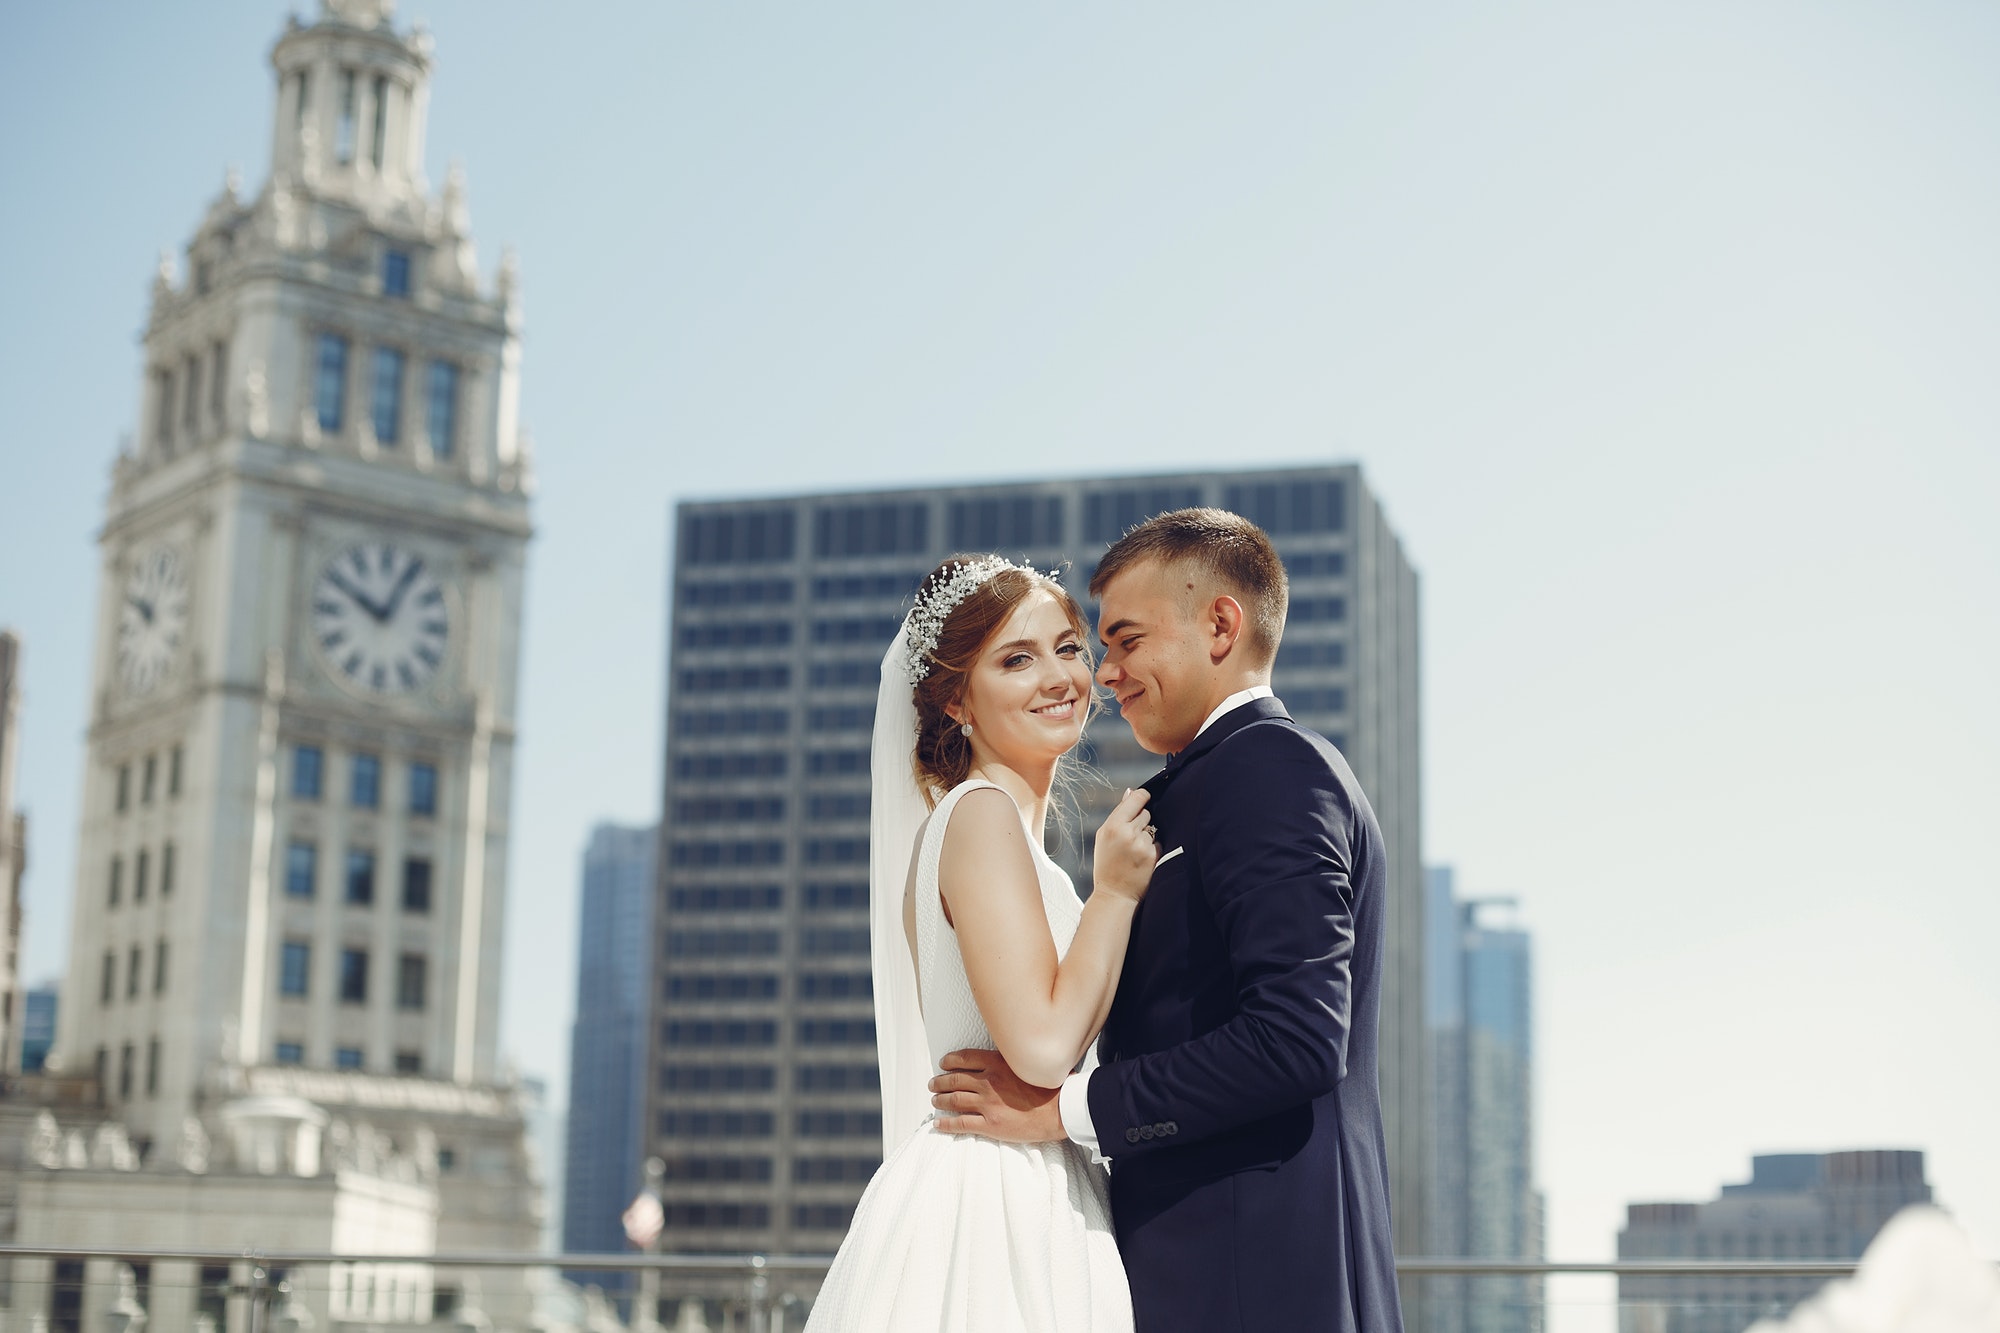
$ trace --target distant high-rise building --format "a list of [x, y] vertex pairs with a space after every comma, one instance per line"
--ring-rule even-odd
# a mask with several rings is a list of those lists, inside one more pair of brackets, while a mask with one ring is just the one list
[[14, 803], [20, 685], [20, 638], [10, 631], [0, 631], [0, 1076], [23, 1069], [22, 1029], [24, 1017], [18, 972], [23, 914], [21, 891], [26, 864], [27, 821], [25, 814], [14, 811]]
[[21, 1034], [21, 1068], [23, 1073], [38, 1073], [42, 1071], [55, 1038], [58, 1010], [58, 989], [53, 984], [28, 989], [23, 996]]
[[[1719, 1198], [1705, 1203], [1633, 1203], [1618, 1241], [1619, 1259], [1683, 1259], [1762, 1260], [1858, 1258], [1890, 1218], [1905, 1207], [1932, 1202], [1920, 1150], [1861, 1150], [1822, 1154], [1792, 1153], [1754, 1156], [1750, 1182], [1723, 1186]], [[1817, 1278], [1625, 1277], [1619, 1280], [1620, 1333], [1737, 1333], [1757, 1319], [1782, 1315], [1824, 1283]]]
[[[1458, 898], [1451, 867], [1426, 869], [1426, 1021], [1432, 1066], [1431, 1169], [1425, 1249], [1441, 1256], [1538, 1260], [1543, 1252], [1542, 1202], [1533, 1174], [1533, 1032], [1531, 947], [1528, 932], [1503, 920], [1512, 899]], [[1422, 1327], [1433, 1333], [1527, 1333], [1541, 1326], [1541, 1283], [1535, 1279], [1428, 1279], [1421, 1293]]]
[[[1349, 758], [1380, 819], [1391, 859], [1380, 1068], [1399, 1250], [1415, 1253], [1421, 1234], [1425, 1131], [1419, 782], [1417, 577], [1357, 466], [1332, 466], [789, 497], [682, 505], [677, 513], [659, 901], [645, 1140], [665, 1164], [666, 1245], [675, 1249], [826, 1251], [837, 1245], [881, 1151], [867, 922], [870, 736], [881, 660], [920, 581], [946, 554], [992, 550], [1045, 567], [1069, 560], [1066, 582], [1080, 598], [1101, 552], [1137, 522], [1168, 509], [1209, 504], [1240, 512], [1268, 530], [1289, 568], [1292, 606], [1273, 684], [1294, 717], [1329, 737]], [[1052, 851], [1087, 893], [1089, 835], [1117, 793], [1160, 767], [1114, 716], [1093, 724], [1083, 752], [1107, 783], [1084, 793], [1074, 832]]]
[[[562, 1245], [568, 1253], [612, 1253], [628, 1248], [619, 1216], [642, 1185], [641, 1123], [652, 956], [651, 939], [657, 829], [599, 825], [593, 831], [583, 859], [575, 1022], [572, 1035]], [[623, 1275], [594, 1274], [583, 1280], [616, 1287]]]

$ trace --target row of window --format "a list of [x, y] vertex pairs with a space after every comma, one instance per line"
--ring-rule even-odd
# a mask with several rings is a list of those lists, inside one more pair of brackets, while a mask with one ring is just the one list
[[[663, 981], [663, 995], [670, 1000], [746, 1000], [775, 999], [781, 992], [781, 981], [775, 973], [687, 973], [670, 976]], [[872, 980], [868, 973], [809, 973], [797, 977], [799, 997], [813, 999], [836, 998], [871, 998]]]
[[[737, 929], [671, 930], [666, 935], [666, 951], [669, 957], [773, 957], [781, 953], [781, 934], [775, 930]], [[809, 956], [836, 956], [869, 953], [869, 933], [866, 927], [848, 928], [808, 928], [800, 932], [800, 951]]]
[[783, 605], [792, 603], [795, 593], [795, 583], [789, 579], [750, 578], [745, 579], [684, 582], [681, 586], [681, 597], [685, 605], [695, 607], [712, 607], [754, 605]]
[[787, 805], [781, 797], [702, 797], [675, 801], [673, 819], [676, 824], [719, 822], [783, 821]]
[[[142, 805], [153, 804], [161, 768], [158, 753], [147, 753], [139, 763], [138, 801]], [[132, 795], [133, 764], [127, 761], [116, 768], [114, 778], [114, 808], [117, 813], [124, 813], [130, 808]], [[165, 770], [166, 796], [171, 799], [181, 796], [183, 781], [183, 749], [176, 744], [169, 750]]]
[[[682, 625], [679, 636], [679, 647], [689, 650], [787, 647], [793, 642], [794, 622], [787, 620], [755, 620]], [[821, 645], [888, 645], [903, 621], [901, 615], [815, 619], [810, 626], [811, 642]]]
[[[133, 872], [131, 890], [132, 901], [136, 904], [146, 901], [150, 890], [153, 864], [150, 849], [140, 848], [132, 858]], [[158, 863], [158, 894], [163, 900], [172, 896], [176, 875], [176, 849], [173, 842], [167, 840], [161, 844]], [[107, 882], [107, 906], [114, 908], [119, 906], [124, 894], [124, 857], [115, 854], [110, 858]]]
[[[143, 979], [145, 955], [143, 946], [135, 944], [128, 949], [125, 977], [124, 996], [128, 1001], [138, 998], [144, 989]], [[108, 950], [103, 953], [100, 983], [100, 1004], [108, 1007], [117, 995], [118, 954], [116, 950]], [[157, 941], [153, 953], [154, 959], [151, 992], [157, 996], [165, 993], [167, 987], [169, 950], [168, 942], [162, 939]]]
[[[119, 1049], [117, 1070], [116, 1097], [122, 1101], [130, 1101], [134, 1095], [137, 1049], [133, 1042], [125, 1042]], [[151, 1098], [158, 1093], [162, 1048], [160, 1039], [155, 1037], [148, 1040], [145, 1048], [144, 1095]], [[112, 1091], [109, 1049], [100, 1045], [95, 1051], [94, 1072], [100, 1092], [109, 1097]]]
[[[661, 1045], [668, 1047], [731, 1047], [772, 1046], [778, 1042], [778, 1027], [776, 1021], [761, 1019], [671, 1019], [661, 1024]], [[851, 1019], [807, 1019], [796, 1022], [795, 1041], [802, 1045], [872, 1045], [876, 1037], [873, 1019]]]
[[[772, 1112], [753, 1110], [665, 1110], [658, 1113], [655, 1124], [659, 1138], [766, 1138], [775, 1136], [776, 1120]], [[799, 1137], [856, 1138], [881, 1135], [880, 1112], [836, 1110], [807, 1110], [796, 1113], [795, 1132]]]
[[689, 693], [765, 690], [781, 691], [791, 689], [791, 667], [785, 664], [692, 668], [679, 672], [679, 690]]
[[1309, 598], [1295, 598], [1290, 600], [1287, 609], [1287, 625], [1297, 624], [1338, 622], [1344, 620], [1346, 615], [1346, 600], [1342, 596]]
[[[699, 1157], [677, 1156], [666, 1159], [664, 1177], [667, 1181], [768, 1183], [774, 1179], [775, 1161], [769, 1157]], [[866, 1156], [829, 1157], [828, 1156], [792, 1158], [792, 1180], [797, 1183], [866, 1183], [881, 1166], [880, 1157]]]
[[[790, 731], [791, 713], [783, 709], [736, 709], [732, 710], [683, 711], [678, 714], [677, 727], [681, 738], [753, 735], [781, 735]], [[874, 704], [850, 704], [815, 707], [807, 711], [807, 728], [811, 731], [866, 731], [873, 727]]]
[[[274, 1064], [295, 1066], [305, 1063], [305, 1045], [302, 1041], [278, 1040], [274, 1047]], [[333, 1053], [333, 1068], [345, 1070], [362, 1070], [366, 1068], [365, 1053], [360, 1047], [336, 1047]], [[392, 1058], [393, 1071], [399, 1074], [420, 1074], [423, 1070], [422, 1054], [417, 1050], [403, 1049], [395, 1052]], [[440, 1169], [449, 1169], [452, 1164], [451, 1151], [440, 1149], [438, 1159]]]
[[162, 451], [171, 451], [177, 442], [191, 444], [199, 439], [206, 415], [208, 422], [219, 428], [225, 423], [228, 374], [228, 342], [217, 341], [204, 353], [188, 354], [178, 370], [166, 366], [153, 371], [155, 390], [155, 443]]
[[725, 866], [752, 866], [781, 864], [785, 858], [785, 844], [781, 841], [767, 840], [729, 842], [711, 841], [676, 841], [669, 846], [669, 860], [672, 865], [708, 867]]
[[[677, 912], [781, 911], [784, 900], [783, 886], [773, 884], [756, 885], [703, 885], [674, 888], [668, 894], [670, 910]], [[801, 897], [804, 908], [809, 911], [837, 911], [867, 908], [868, 886], [864, 883], [815, 883], [804, 885]]]
[[[857, 557], [932, 552], [931, 505], [924, 501], [862, 501], [815, 506], [812, 516], [812, 554], [817, 557]], [[1061, 547], [1066, 540], [1065, 496], [1031, 493], [954, 499], [945, 507], [948, 546], [962, 550], [1019, 550]], [[686, 514], [680, 524], [680, 562], [687, 566], [789, 562], [795, 555], [797, 517], [794, 509], [779, 509]], [[1345, 482], [1334, 480], [1234, 484], [1224, 487], [1223, 507], [1250, 519], [1273, 536], [1344, 531], [1347, 525]], [[1155, 514], [1202, 504], [1202, 488], [1184, 483], [1092, 491], [1083, 496], [1082, 540], [1085, 544], [1106, 545]]]
[[[320, 800], [326, 787], [328, 765], [324, 750], [318, 745], [300, 744], [293, 747], [290, 793], [297, 800]], [[350, 755], [347, 787], [349, 805], [359, 809], [379, 809], [381, 805], [383, 764], [380, 756], [369, 752]], [[407, 812], [415, 817], [435, 817], [438, 806], [438, 769], [434, 763], [415, 761], [408, 765]]]
[[[286, 897], [308, 901], [317, 895], [318, 847], [314, 842], [294, 839], [287, 846], [284, 889]], [[366, 849], [349, 849], [341, 881], [343, 902], [355, 906], [372, 906], [376, 899], [377, 857], [374, 851]], [[410, 856], [403, 859], [400, 899], [402, 910], [417, 914], [429, 914], [433, 900], [433, 863], [426, 857]]]
[[[398, 347], [374, 346], [368, 368], [369, 418], [377, 442], [392, 447], [401, 441], [410, 353]], [[330, 435], [339, 433], [346, 427], [351, 343], [347, 337], [323, 332], [317, 339], [314, 398], [318, 429]], [[440, 459], [452, 457], [455, 447], [462, 370], [456, 363], [434, 358], [427, 363], [423, 387], [424, 427], [432, 454]], [[403, 282], [407, 292], [407, 260], [405, 256]]]
[[[765, 1064], [669, 1064], [660, 1066], [658, 1079], [661, 1092], [761, 1092], [775, 1090], [777, 1067]], [[879, 1067], [873, 1062], [862, 1064], [801, 1065], [793, 1068], [793, 1085], [800, 1092], [870, 1092], [879, 1091]]]
[[1338, 640], [1317, 641], [1309, 640], [1283, 640], [1280, 646], [1275, 667], [1281, 671], [1295, 668], [1338, 667], [1346, 664], [1345, 644]]
[[[280, 995], [289, 998], [308, 998], [311, 992], [313, 946], [310, 941], [293, 939], [281, 943], [278, 989]], [[367, 948], [346, 947], [339, 950], [335, 997], [343, 1004], [365, 1005], [369, 1000], [371, 954]], [[427, 959], [420, 954], [404, 953], [399, 956], [396, 978], [395, 1003], [400, 1011], [421, 1012], [426, 1006], [428, 971]]]

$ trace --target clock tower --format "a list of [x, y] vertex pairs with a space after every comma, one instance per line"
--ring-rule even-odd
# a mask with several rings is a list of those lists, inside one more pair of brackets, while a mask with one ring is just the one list
[[269, 179], [251, 199], [231, 180], [206, 211], [180, 264], [162, 261], [146, 326], [143, 406], [133, 445], [116, 461], [103, 531], [90, 727], [69, 965], [56, 1052], [67, 1074], [96, 1074], [106, 1104], [136, 1141], [169, 1144], [218, 1099], [275, 1087], [387, 1108], [498, 1085], [497, 1036], [529, 477], [528, 446], [516, 418], [521, 313], [512, 259], [480, 284], [460, 172], [433, 193], [421, 172], [432, 43], [422, 28], [399, 29], [385, 0], [327, 0], [314, 22], [292, 21], [271, 52], [275, 92]]

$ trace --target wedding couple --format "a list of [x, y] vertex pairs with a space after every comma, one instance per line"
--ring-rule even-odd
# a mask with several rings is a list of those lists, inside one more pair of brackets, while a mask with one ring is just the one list
[[[813, 1309], [809, 1333], [1289, 1333], [1401, 1333], [1375, 1054], [1385, 915], [1385, 847], [1373, 813], [1341, 754], [1290, 719], [1268, 685], [1287, 610], [1286, 576], [1267, 536], [1249, 521], [1216, 509], [1165, 513], [1132, 530], [1106, 553], [1089, 586], [1100, 603], [1101, 662], [1082, 609], [1055, 580], [992, 555], [949, 560], [927, 579], [884, 661], [873, 743], [871, 928], [886, 1151]], [[1141, 746], [1172, 758], [1141, 790], [1127, 792], [1096, 835], [1092, 895], [1086, 903], [1042, 848], [1051, 789], [1093, 706], [1093, 678], [1111, 692]]]

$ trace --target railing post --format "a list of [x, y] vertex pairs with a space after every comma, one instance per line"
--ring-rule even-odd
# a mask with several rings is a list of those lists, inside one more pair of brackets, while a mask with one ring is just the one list
[[248, 1294], [249, 1303], [248, 1316], [248, 1333], [266, 1333], [268, 1290], [268, 1270], [262, 1262], [252, 1259], [250, 1263]]
[[770, 1282], [766, 1273], [767, 1257], [758, 1253], [750, 1257], [751, 1279], [749, 1285], [749, 1333], [770, 1333], [769, 1317], [770, 1309]]

